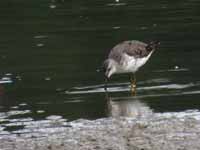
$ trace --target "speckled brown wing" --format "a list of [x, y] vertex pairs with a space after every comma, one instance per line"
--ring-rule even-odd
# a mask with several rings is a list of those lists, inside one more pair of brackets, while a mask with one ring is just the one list
[[130, 56], [134, 56], [136, 58], [140, 58], [145, 57], [151, 52], [146, 49], [147, 45], [147, 44], [142, 42], [133, 40], [134, 41], [125, 41], [117, 45], [110, 51], [109, 58], [113, 59], [117, 62], [120, 63], [122, 61], [123, 57], [123, 56], [125, 53]]
[[123, 56], [123, 52], [127, 49], [128, 49], [129, 45], [128, 45], [124, 42], [117, 44], [116, 46], [112, 48], [109, 54], [108, 58], [111, 59], [112, 59], [119, 63], [121, 62]]
[[122, 51], [130, 56], [134, 56], [136, 58], [142, 58], [148, 56], [148, 54], [151, 52], [147, 50], [147, 44], [139, 41], [128, 41], [123, 44], [129, 45], [128, 48], [124, 49], [124, 51]]

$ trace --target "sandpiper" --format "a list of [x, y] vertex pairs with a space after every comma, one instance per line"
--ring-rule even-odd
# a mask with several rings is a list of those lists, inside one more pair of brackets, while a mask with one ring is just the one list
[[116, 45], [114, 48], [112, 48], [109, 54], [107, 59], [105, 60], [103, 64], [103, 68], [105, 75], [106, 82], [113, 74], [128, 73], [130, 74], [131, 89], [131, 92], [134, 93], [136, 92], [136, 81], [135, 74], [141, 66], [143, 66], [147, 61], [160, 43], [161, 42], [155, 41], [153, 41], [149, 43], [148, 44], [140, 41], [134, 40], [130, 41], [125, 41]]

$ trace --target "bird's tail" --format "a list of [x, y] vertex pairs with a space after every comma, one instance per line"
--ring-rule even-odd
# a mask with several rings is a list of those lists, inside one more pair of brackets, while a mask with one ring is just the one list
[[146, 47], [147, 50], [150, 51], [155, 50], [160, 44], [160, 42], [158, 41], [151, 41]]

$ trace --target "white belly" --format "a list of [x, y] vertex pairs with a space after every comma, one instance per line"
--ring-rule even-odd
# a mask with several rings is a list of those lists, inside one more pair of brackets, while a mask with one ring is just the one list
[[139, 58], [135, 58], [132, 56], [126, 55], [125, 53], [124, 58], [124, 63], [123, 61], [122, 65], [117, 65], [117, 69], [116, 73], [126, 73], [130, 72], [135, 73], [139, 68], [145, 64], [150, 57], [153, 52], [153, 50], [147, 57]]

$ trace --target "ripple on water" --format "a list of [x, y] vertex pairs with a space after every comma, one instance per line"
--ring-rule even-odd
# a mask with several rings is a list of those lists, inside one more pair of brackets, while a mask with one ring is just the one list
[[11, 78], [9, 77], [2, 77], [0, 80], [0, 84], [4, 84], [11, 83], [13, 82]]
[[[42, 133], [48, 133], [48, 134], [55, 131], [56, 130], [62, 130], [62, 127], [67, 127], [68, 125], [67, 120], [62, 117], [63, 116], [56, 115], [52, 115], [48, 116], [43, 120], [35, 120], [31, 117], [26, 117], [22, 115], [29, 113], [31, 111], [10, 111], [6, 113], [0, 113], [0, 137], [2, 138], [5, 136], [10, 136], [14, 137], [15, 134], [21, 134], [30, 133], [26, 136], [32, 136], [41, 137], [46, 135]], [[13, 119], [12, 119], [17, 113], [18, 117]]]
[[[157, 85], [153, 86], [142, 86], [137, 88], [137, 90], [138, 92], [154, 90], [171, 89], [177, 90], [189, 88], [199, 86], [199, 84], [190, 83], [186, 84], [175, 84], [176, 83], [172, 84]], [[101, 93], [105, 92], [104, 87], [102, 87], [102, 85], [96, 85], [91, 88], [92, 86], [89, 88], [81, 87], [76, 87], [68, 91], [65, 91], [66, 94], [82, 94], [97, 93]], [[121, 92], [130, 91], [130, 87], [129, 85], [125, 86], [119, 86], [109, 87], [113, 85], [111, 84], [109, 84], [108, 88], [107, 88], [109, 92]]]
[[118, 6], [123, 6], [127, 5], [127, 3], [117, 2], [115, 3], [109, 3], [105, 5], [113, 7]]
[[36, 39], [43, 39], [49, 37], [46, 35], [37, 35], [33, 37]]
[[[198, 89], [200, 85], [200, 84], [198, 81], [194, 83], [194, 82], [182, 84], [180, 83], [171, 83], [171, 81], [169, 79], [165, 78], [161, 78], [159, 79], [153, 79], [145, 81], [138, 82], [137, 91], [137, 97], [143, 98], [148, 97], [157, 97], [170, 96], [187, 95], [200, 94], [200, 92]], [[65, 94], [71, 95], [86, 94], [105, 93], [104, 84], [100, 84], [98, 85], [94, 85], [78, 87], [75, 87], [67, 91], [65, 91]], [[130, 87], [129, 83], [109, 83], [108, 86], [107, 91], [108, 89], [109, 93], [123, 92], [128, 92], [130, 91]], [[158, 91], [160, 92], [155, 92]], [[159, 86], [158, 84], [159, 82]]]
[[164, 69], [153, 71], [156, 72], [186, 72], [190, 70], [187, 68], [182, 68], [176, 65], [177, 66], [173, 66], [175, 67], [171, 69]]
[[141, 82], [137, 83], [138, 85], [143, 84], [151, 84], [155, 83], [164, 84], [171, 82], [171, 80], [167, 78], [158, 78], [154, 79], [150, 79], [145, 81], [139, 81]]

